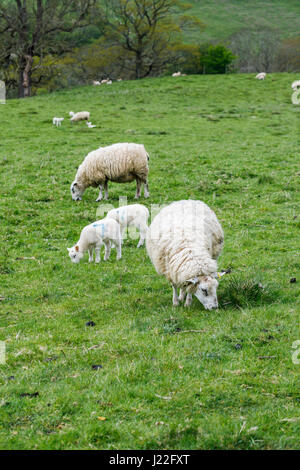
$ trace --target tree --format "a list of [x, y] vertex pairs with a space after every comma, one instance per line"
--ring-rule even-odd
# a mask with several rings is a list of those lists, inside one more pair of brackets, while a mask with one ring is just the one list
[[105, 22], [101, 23], [107, 41], [122, 48], [132, 59], [130, 65], [134, 72], [134, 78], [139, 79], [153, 74], [164, 67], [171, 60], [170, 49], [174, 50], [176, 45], [181, 42], [184, 28], [200, 27], [203, 24], [195, 18], [187, 15], [180, 15], [187, 7], [178, 0], [105, 0], [106, 8]]
[[201, 59], [203, 66], [203, 71], [208, 74], [223, 74], [227, 72], [228, 68], [232, 63], [234, 61], [235, 57], [229, 49], [222, 45], [214, 45], [216, 46], [210, 45], [204, 53]]
[[65, 40], [64, 33], [70, 33], [89, 24], [89, 15], [97, 0], [0, 0], [0, 64], [9, 64], [12, 56], [17, 64], [18, 82], [18, 97], [27, 97], [31, 95], [31, 88], [32, 72], [39, 64], [34, 65], [35, 57], [41, 60], [46, 53], [56, 53], [63, 49]]

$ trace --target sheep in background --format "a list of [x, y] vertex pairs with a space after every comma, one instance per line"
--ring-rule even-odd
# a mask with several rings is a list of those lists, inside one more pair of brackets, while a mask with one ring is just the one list
[[71, 117], [71, 122], [77, 122], [82, 120], [86, 120], [89, 121], [90, 119], [90, 113], [86, 111], [78, 112], [75, 115], [75, 113], [71, 111], [69, 114]]
[[93, 84], [94, 86], [98, 86], [102, 84], [98, 81], [94, 80], [93, 79]]
[[264, 80], [266, 77], [266, 73], [262, 72], [262, 73], [257, 74], [255, 78], [259, 80]]
[[62, 122], [64, 119], [65, 118], [60, 118], [54, 117], [52, 123], [53, 121], [53, 125], [57, 125], [55, 126], [60, 127]]
[[70, 258], [73, 263], [79, 263], [83, 257], [85, 252], [89, 251], [89, 262], [93, 262], [93, 252], [95, 249], [95, 263], [99, 263], [101, 259], [100, 254], [101, 247], [104, 243], [105, 251], [104, 261], [108, 260], [110, 256], [112, 242], [117, 247], [117, 260], [121, 259], [121, 242], [122, 242], [119, 223], [112, 219], [103, 219], [90, 224], [83, 228], [78, 243], [71, 248], [67, 248]]
[[108, 80], [110, 81], [106, 81], [108, 82], [105, 84], [110, 85], [113, 83], [112, 80]]
[[292, 84], [291, 86], [294, 91], [296, 91], [300, 86], [300, 80], [295, 80]]
[[105, 84], [109, 82], [110, 79], [108, 78], [109, 79], [105, 79], [101, 80], [101, 84]]
[[[221, 276], [217, 271], [217, 260], [222, 250], [224, 238], [223, 230], [214, 212], [203, 202], [191, 200], [182, 200], [171, 204], [161, 210], [154, 219], [147, 232], [146, 241], [147, 252], [158, 274], [163, 275], [171, 282], [173, 289], [173, 305], [179, 305], [179, 300], [183, 301], [187, 293], [185, 306], [190, 306], [193, 293], [206, 309], [210, 310], [218, 307], [217, 294], [218, 283], [217, 278]], [[178, 299], [177, 290], [179, 286], [180, 294]]]
[[102, 190], [104, 185], [105, 193], [105, 199], [108, 199], [108, 181], [123, 183], [131, 182], [136, 179], [137, 188], [135, 197], [139, 198], [141, 194], [141, 185], [143, 182], [144, 188], [144, 198], [149, 197], [148, 186], [148, 163], [149, 157], [143, 145], [131, 143], [119, 143], [107, 147], [103, 147], [89, 153], [79, 167], [75, 179], [71, 185], [71, 193], [72, 199], [77, 201], [81, 199], [84, 192], [89, 186], [101, 188], [96, 202], [102, 200]]
[[120, 225], [122, 240], [124, 235], [126, 228], [131, 226], [137, 228], [140, 233], [140, 239], [137, 246], [139, 249], [144, 243], [148, 227], [149, 210], [144, 205], [138, 204], [133, 204], [126, 206], [122, 206], [116, 209], [113, 209], [108, 212], [106, 217], [111, 218], [117, 221]]
[[181, 76], [181, 72], [179, 71], [174, 73], [173, 72], [172, 77], [177, 77]]

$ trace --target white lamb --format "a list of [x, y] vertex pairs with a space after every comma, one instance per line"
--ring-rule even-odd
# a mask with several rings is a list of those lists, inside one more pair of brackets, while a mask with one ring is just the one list
[[300, 80], [295, 80], [292, 84], [291, 86], [293, 90], [297, 90], [300, 86]]
[[84, 192], [89, 186], [101, 188], [96, 202], [102, 200], [102, 190], [104, 185], [105, 193], [105, 199], [108, 199], [108, 181], [123, 183], [130, 182], [136, 179], [137, 188], [135, 197], [139, 198], [141, 194], [141, 185], [143, 182], [144, 188], [144, 196], [146, 199], [149, 195], [148, 188], [148, 163], [149, 157], [143, 145], [131, 143], [120, 143], [106, 147], [102, 147], [89, 153], [79, 167], [74, 181], [71, 185], [71, 193], [72, 199], [77, 201], [81, 199]]
[[60, 118], [54, 117], [53, 120], [53, 125], [57, 125], [55, 126], [60, 127], [62, 122], [64, 119], [65, 118]]
[[257, 74], [255, 78], [259, 80], [264, 80], [266, 77], [266, 73], [262, 72], [262, 73]]
[[99, 263], [101, 259], [100, 254], [101, 247], [104, 243], [105, 251], [104, 261], [109, 260], [111, 249], [111, 244], [113, 243], [117, 250], [117, 260], [121, 259], [121, 246], [122, 242], [119, 224], [114, 220], [112, 218], [108, 219], [107, 218], [94, 222], [83, 228], [78, 243], [71, 248], [67, 248], [70, 258], [73, 263], [79, 263], [83, 257], [85, 252], [89, 251], [89, 262], [93, 262], [93, 252], [95, 249], [95, 263]]
[[82, 120], [86, 120], [89, 121], [90, 119], [90, 113], [86, 111], [78, 112], [75, 115], [75, 113], [71, 111], [69, 114], [71, 117], [71, 122], [77, 122]]
[[[160, 211], [153, 221], [148, 230], [146, 238], [146, 246], [148, 254], [157, 272], [165, 277], [171, 282], [173, 289], [173, 305], [179, 305], [179, 300], [183, 301], [187, 292], [185, 306], [190, 306], [193, 293], [206, 309], [210, 310], [218, 307], [217, 292], [218, 283], [217, 278], [222, 276], [217, 271], [217, 259], [221, 252], [223, 246], [224, 236], [222, 228], [214, 212], [204, 202], [191, 200], [182, 200], [171, 204]], [[180, 286], [180, 295], [178, 299], [177, 290]]]
[[140, 233], [140, 238], [137, 247], [141, 247], [144, 243], [148, 227], [149, 210], [144, 205], [138, 204], [131, 204], [133, 205], [124, 206], [118, 207], [120, 208], [110, 210], [107, 214], [107, 218], [111, 218], [117, 221], [120, 225], [122, 239], [123, 239], [126, 228], [131, 226], [137, 228]]

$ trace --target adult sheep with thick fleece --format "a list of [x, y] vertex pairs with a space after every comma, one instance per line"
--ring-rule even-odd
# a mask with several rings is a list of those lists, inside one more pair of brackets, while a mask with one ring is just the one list
[[[204, 202], [192, 200], [182, 200], [171, 204], [161, 210], [154, 219], [148, 230], [146, 238], [146, 246], [148, 254], [158, 274], [163, 275], [171, 282], [173, 289], [173, 305], [179, 305], [179, 300], [183, 301], [187, 293], [185, 306], [190, 306], [193, 293], [206, 309], [210, 310], [218, 307], [217, 292], [218, 283], [217, 278], [222, 276], [217, 272], [217, 260], [222, 250], [224, 239], [223, 230], [215, 214]], [[177, 288], [181, 288], [179, 298], [177, 294]]]
[[121, 246], [122, 242], [119, 223], [112, 219], [103, 219], [92, 223], [83, 228], [78, 242], [71, 248], [67, 248], [70, 258], [73, 263], [79, 263], [87, 250], [89, 253], [89, 262], [93, 262], [93, 253], [95, 250], [95, 263], [99, 263], [101, 259], [100, 254], [101, 246], [105, 245], [105, 252], [104, 261], [108, 260], [111, 252], [111, 246], [113, 243], [117, 250], [117, 260], [121, 259]]
[[108, 199], [108, 181], [120, 183], [127, 183], [136, 180], [137, 188], [135, 197], [139, 198], [141, 194], [141, 185], [143, 182], [144, 188], [144, 196], [146, 199], [149, 195], [148, 188], [148, 163], [149, 157], [143, 145], [131, 143], [119, 143], [106, 147], [102, 147], [89, 153], [79, 167], [74, 181], [71, 185], [71, 191], [72, 199], [77, 201], [81, 199], [84, 192], [89, 186], [101, 188], [96, 202], [102, 200], [102, 191], [104, 186], [105, 192], [105, 199]]
[[139, 204], [134, 204], [126, 206], [122, 206], [118, 208], [110, 210], [107, 214], [107, 218], [111, 218], [115, 220], [119, 223], [121, 231], [122, 241], [127, 227], [134, 227], [139, 230], [140, 234], [140, 238], [137, 247], [141, 247], [144, 243], [146, 235], [148, 228], [148, 224], [149, 212], [148, 208], [143, 205]]
[[90, 119], [90, 113], [86, 111], [83, 111], [75, 113], [71, 111], [69, 114], [71, 117], [70, 121], [73, 122], [77, 122], [83, 120], [89, 121]]

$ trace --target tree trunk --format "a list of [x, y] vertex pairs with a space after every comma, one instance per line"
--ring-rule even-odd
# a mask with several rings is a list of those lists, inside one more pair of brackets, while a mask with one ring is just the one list
[[33, 58], [31, 55], [25, 55], [21, 58], [20, 62], [19, 71], [19, 77], [18, 96], [19, 98], [23, 98], [30, 97], [31, 95], [31, 74], [32, 70]]
[[140, 52], [136, 52], [135, 71], [135, 77], [136, 79], [140, 79], [141, 78], [142, 66], [142, 54]]

